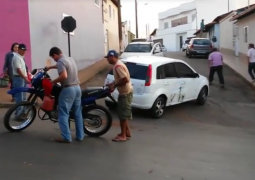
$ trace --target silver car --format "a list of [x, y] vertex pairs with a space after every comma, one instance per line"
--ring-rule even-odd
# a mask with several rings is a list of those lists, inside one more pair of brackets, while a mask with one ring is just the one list
[[207, 58], [212, 51], [213, 47], [211, 41], [209, 39], [205, 38], [192, 38], [190, 42], [187, 47], [186, 52], [186, 56], [190, 58], [192, 58], [192, 56], [205, 56]]

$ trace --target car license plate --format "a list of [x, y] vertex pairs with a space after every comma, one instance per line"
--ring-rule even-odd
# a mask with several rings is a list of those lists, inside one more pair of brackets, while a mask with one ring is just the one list
[[198, 53], [205, 53], [205, 51], [198, 51]]

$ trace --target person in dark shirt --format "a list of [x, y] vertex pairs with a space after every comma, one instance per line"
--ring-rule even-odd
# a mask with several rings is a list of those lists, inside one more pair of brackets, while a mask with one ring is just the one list
[[[13, 43], [11, 46], [11, 51], [9, 52], [5, 55], [5, 59], [3, 68], [3, 72], [4, 74], [9, 76], [10, 80], [10, 84], [12, 85], [10, 87], [12, 90], [13, 86], [13, 78], [12, 65], [12, 61], [14, 54], [15, 53], [19, 50], [18, 49], [19, 44], [17, 43]], [[12, 97], [12, 101], [14, 101], [14, 97]]]

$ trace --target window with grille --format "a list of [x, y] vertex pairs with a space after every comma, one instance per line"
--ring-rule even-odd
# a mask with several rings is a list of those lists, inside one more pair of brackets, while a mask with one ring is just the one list
[[247, 43], [248, 41], [248, 27], [244, 27], [244, 42]]
[[164, 29], [170, 28], [169, 27], [169, 26], [168, 22], [165, 22], [164, 25]]

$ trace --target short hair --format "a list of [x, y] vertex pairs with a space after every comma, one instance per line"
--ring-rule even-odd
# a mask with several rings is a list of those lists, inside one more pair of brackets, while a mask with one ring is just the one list
[[14, 51], [14, 47], [17, 45], [20, 45], [17, 43], [13, 43], [11, 46], [11, 51], [13, 52]]
[[252, 43], [251, 43], [248, 45], [252, 48], [254, 48], [254, 44]]
[[53, 47], [50, 49], [49, 56], [53, 56], [54, 54], [58, 55], [62, 54], [62, 51], [57, 47]]

